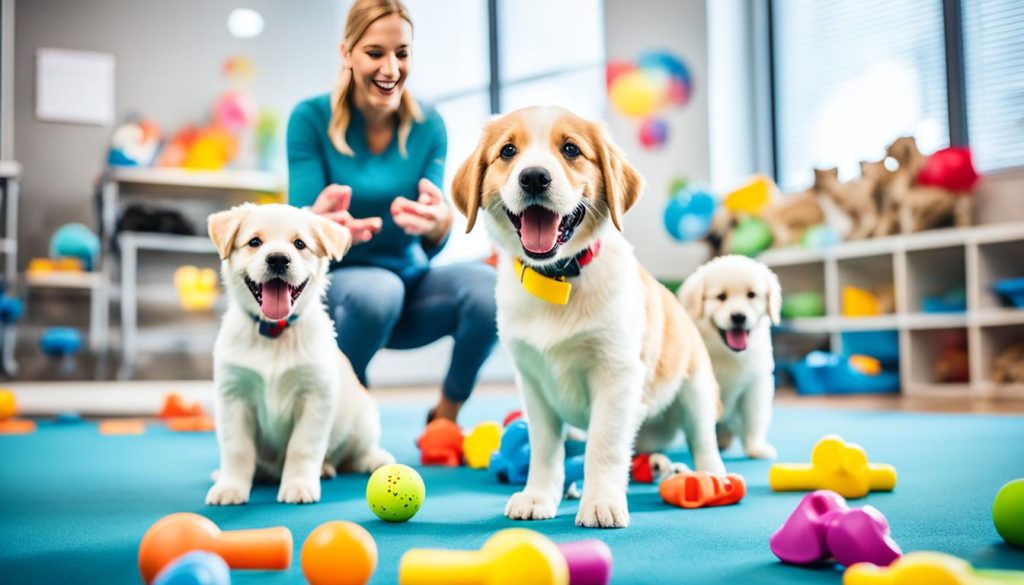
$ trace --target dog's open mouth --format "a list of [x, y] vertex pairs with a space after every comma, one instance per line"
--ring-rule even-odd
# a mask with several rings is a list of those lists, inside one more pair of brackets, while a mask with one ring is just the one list
[[719, 329], [719, 332], [722, 337], [724, 343], [732, 350], [736, 352], [744, 351], [747, 348], [749, 335], [749, 331], [742, 328], [735, 328], [731, 329]]
[[260, 306], [263, 316], [270, 320], [282, 320], [290, 316], [295, 302], [309, 281], [308, 279], [297, 286], [293, 286], [282, 279], [272, 279], [260, 284], [253, 281], [248, 276], [244, 276], [245, 282], [256, 301]]
[[575, 228], [579, 226], [585, 215], [585, 208], [581, 203], [570, 215], [560, 216], [555, 212], [542, 206], [536, 205], [530, 206], [517, 215], [506, 209], [507, 214], [521, 241], [521, 245], [528, 256], [538, 259], [549, 258], [555, 255], [559, 246], [565, 244], [572, 236]]

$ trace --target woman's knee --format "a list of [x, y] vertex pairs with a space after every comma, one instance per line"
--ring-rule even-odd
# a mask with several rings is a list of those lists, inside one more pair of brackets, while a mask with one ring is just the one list
[[463, 309], [471, 319], [478, 322], [494, 324], [496, 317], [495, 286], [496, 282], [496, 272], [489, 265], [481, 264], [479, 265], [468, 265], [461, 281], [463, 285], [462, 293], [463, 303]]
[[332, 273], [332, 284], [328, 294], [329, 305], [335, 315], [339, 310], [349, 315], [356, 315], [360, 321], [364, 321], [393, 324], [397, 320], [401, 313], [405, 295], [405, 287], [400, 277], [389, 271], [382, 269], [342, 269]]

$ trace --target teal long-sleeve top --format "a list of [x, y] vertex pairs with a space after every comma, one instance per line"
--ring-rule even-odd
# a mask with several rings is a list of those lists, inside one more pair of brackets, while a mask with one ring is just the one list
[[435, 111], [424, 108], [422, 122], [414, 122], [407, 140], [405, 157], [399, 152], [397, 132], [388, 147], [381, 153], [373, 154], [368, 147], [365, 118], [354, 106], [346, 137], [355, 156], [344, 155], [335, 148], [327, 134], [331, 113], [330, 94], [309, 98], [297, 105], [290, 116], [287, 132], [287, 152], [289, 172], [289, 203], [299, 207], [312, 205], [321, 191], [331, 183], [352, 187], [351, 215], [356, 218], [381, 217], [382, 230], [367, 242], [354, 245], [341, 262], [340, 266], [373, 266], [388, 269], [408, 281], [421, 275], [427, 270], [429, 261], [446, 243], [447, 237], [436, 246], [425, 249], [420, 237], [407, 234], [395, 224], [390, 212], [391, 203], [397, 197], [402, 196], [414, 201], [418, 199], [418, 182], [423, 177], [442, 188], [447, 141], [443, 120]]

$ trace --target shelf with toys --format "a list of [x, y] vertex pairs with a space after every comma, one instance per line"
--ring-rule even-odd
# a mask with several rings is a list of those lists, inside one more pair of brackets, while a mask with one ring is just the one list
[[[721, 251], [754, 254], [777, 273], [784, 289], [783, 321], [776, 330], [777, 361], [782, 369], [808, 361], [791, 348], [824, 350], [813, 359], [846, 360], [854, 370], [859, 366], [849, 356], [885, 353], [892, 359], [874, 360], [866, 370], [898, 373], [898, 391], [915, 396], [961, 396], [1024, 399], [1024, 263], [1020, 258], [1024, 245], [1024, 223], [970, 225], [973, 188], [978, 179], [965, 149], [950, 148], [925, 157], [910, 138], [900, 138], [887, 148], [888, 162], [862, 163], [862, 177], [839, 183], [835, 169], [815, 171], [815, 185], [806, 191], [773, 199], [770, 192], [760, 196], [756, 211], [727, 197], [712, 222], [711, 241], [720, 243]], [[863, 335], [866, 342], [851, 344], [851, 334]]]

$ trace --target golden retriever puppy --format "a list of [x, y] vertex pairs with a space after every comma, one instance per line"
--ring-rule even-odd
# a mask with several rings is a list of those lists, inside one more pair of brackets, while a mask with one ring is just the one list
[[718, 429], [719, 448], [727, 449], [735, 435], [740, 437], [745, 453], [752, 458], [775, 458], [776, 450], [766, 439], [771, 420], [774, 391], [774, 362], [770, 326], [779, 323], [781, 307], [781, 287], [777, 276], [762, 263], [742, 256], [731, 255], [716, 258], [704, 264], [688, 277], [679, 291], [679, 298], [696, 323], [711, 356], [723, 404], [723, 414]]
[[531, 454], [528, 484], [508, 501], [504, 514], [513, 519], [542, 519], [554, 517], [563, 495], [564, 443], [567, 425], [587, 430], [584, 486], [575, 523], [589, 527], [623, 527], [628, 525], [627, 486], [633, 445], [645, 452], [661, 451], [684, 430], [697, 468], [719, 474], [726, 472], [714, 440], [718, 398], [711, 363], [696, 328], [675, 298], [639, 265], [630, 245], [620, 232], [623, 214], [637, 201], [643, 180], [600, 126], [557, 107], [533, 107], [514, 112], [487, 123], [477, 150], [459, 168], [452, 185], [452, 197], [472, 228], [479, 214], [500, 252], [496, 292], [499, 338], [513, 360], [529, 423]]

